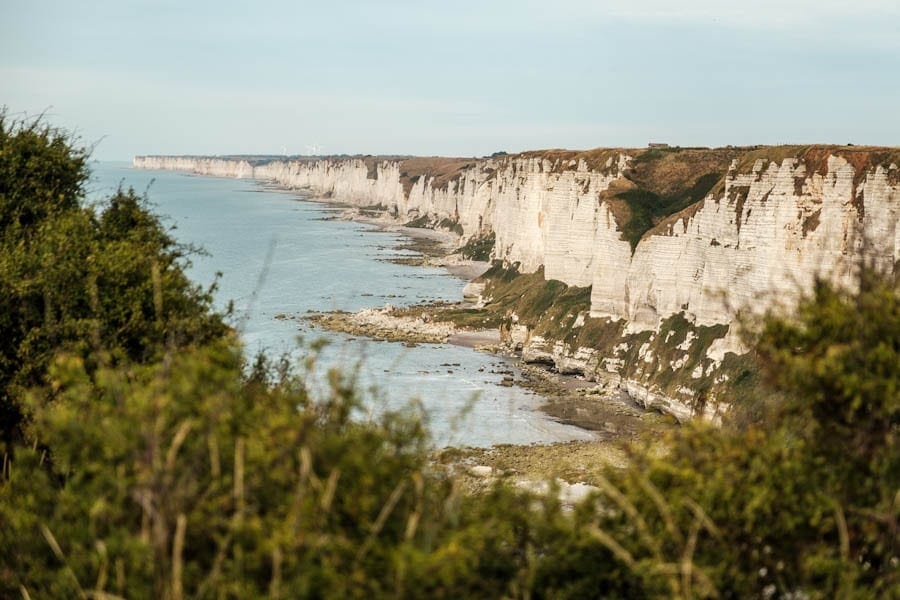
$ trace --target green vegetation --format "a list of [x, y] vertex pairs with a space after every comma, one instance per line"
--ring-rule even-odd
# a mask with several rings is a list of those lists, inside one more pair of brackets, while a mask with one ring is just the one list
[[624, 323], [601, 319], [589, 318], [591, 288], [569, 286], [557, 280], [545, 280], [543, 268], [531, 274], [519, 274], [516, 265], [504, 265], [502, 261], [495, 261], [481, 279], [487, 284], [483, 296], [489, 300], [484, 307], [476, 309], [445, 309], [434, 311], [431, 316], [437, 320], [448, 321], [465, 328], [482, 328], [498, 325], [505, 329], [513, 324], [512, 318], [515, 314], [515, 322], [529, 327], [533, 333], [554, 340], [562, 340], [574, 347], [582, 346], [606, 351], [621, 339]]
[[426, 185], [430, 184], [434, 189], [445, 190], [460, 180], [464, 172], [475, 164], [473, 159], [461, 158], [433, 157], [404, 157], [400, 162], [400, 180], [405, 194], [409, 195], [412, 188], [423, 177]]
[[684, 576], [686, 567], [693, 577], [693, 595], [702, 596], [704, 589], [724, 597], [785, 596], [860, 598], [895, 597], [900, 591], [898, 519], [900, 515], [900, 455], [897, 432], [900, 421], [900, 293], [893, 282], [864, 269], [860, 291], [846, 294], [821, 282], [790, 319], [769, 315], [758, 340], [760, 367], [771, 392], [779, 398], [764, 421], [738, 431], [693, 425], [674, 434], [667, 456], [652, 458], [644, 455], [614, 483], [625, 498], [609, 495], [640, 534], [629, 539], [608, 537], [623, 544], [623, 560], [655, 572], [655, 578], [681, 594], [692, 581]]
[[227, 331], [221, 317], [210, 311], [211, 292], [196, 288], [185, 276], [186, 257], [193, 249], [176, 243], [133, 190], [120, 191], [98, 208], [83, 206], [81, 200], [87, 175], [85, 150], [75, 147], [64, 133], [37, 122], [27, 123], [10, 122], [0, 113], [0, 333], [0, 452], [20, 436], [21, 401], [27, 389], [44, 384], [44, 372], [55, 354], [62, 349], [88, 359], [88, 368], [127, 361], [147, 362], [160, 359], [167, 348], [179, 348], [216, 339]]
[[448, 218], [444, 218], [437, 223], [437, 227], [439, 228], [448, 230], [461, 236], [464, 232], [461, 224], [454, 220]]
[[[18, 420], [4, 422], [7, 436], [0, 467], [0, 597], [19, 598], [461, 598], [887, 598], [900, 596], [900, 296], [896, 283], [863, 268], [859, 289], [851, 294], [820, 283], [792, 316], [767, 316], [758, 333], [757, 369], [772, 398], [750, 422], [718, 428], [694, 423], [631, 450], [629, 467], [604, 470], [597, 493], [568, 512], [551, 496], [532, 496], [500, 481], [478, 496], [465, 495], [450, 472], [430, 456], [428, 432], [415, 412], [388, 412], [368, 418], [353, 379], [332, 371], [329, 392], [314, 396], [301, 373], [262, 358], [246, 366], [235, 338], [209, 306], [209, 296], [185, 280], [183, 254], [133, 192], [118, 193], [99, 212], [83, 207], [84, 156], [67, 137], [47, 127], [2, 121], [0, 212], [4, 215], [0, 294], [4, 346], [0, 368], [5, 398]], [[587, 290], [544, 281], [541, 273], [523, 278], [498, 264], [492, 269], [494, 298], [543, 326], [585, 330], [561, 321], [588, 306]], [[683, 322], [675, 318], [671, 344], [688, 334]]]
[[420, 228], [437, 228], [449, 230], [461, 236], [463, 233], [463, 227], [457, 222], [448, 218], [444, 218], [439, 221], [434, 221], [430, 215], [423, 215], [405, 223], [405, 227]]
[[451, 322], [461, 328], [474, 330], [485, 329], [495, 329], [501, 326], [503, 319], [497, 312], [474, 308], [447, 308], [433, 313], [436, 319], [442, 321]]
[[484, 294], [492, 299], [490, 304], [514, 312], [523, 320], [536, 323], [552, 308], [558, 308], [561, 314], [577, 313], [579, 309], [589, 307], [590, 289], [571, 287], [557, 280], [545, 280], [543, 268], [531, 274], [519, 274], [515, 266], [506, 266], [500, 261], [495, 261], [489, 270], [483, 275], [488, 284]]
[[496, 237], [495, 232], [489, 234], [484, 236], [470, 238], [464, 246], [458, 251], [463, 258], [470, 260], [483, 261], [489, 261], [495, 245]]
[[423, 215], [404, 224], [406, 227], [419, 228], [428, 228], [432, 225], [430, 219], [428, 215]]
[[[486, 305], [477, 309], [440, 309], [430, 314], [434, 319], [452, 322], [460, 327], [477, 329], [499, 325], [503, 329], [515, 323], [527, 326], [531, 333], [552, 341], [563, 341], [572, 352], [582, 347], [596, 350], [601, 356], [623, 361], [620, 376], [650, 384], [661, 393], [687, 401], [700, 413], [703, 404], [711, 398], [727, 398], [739, 394], [740, 419], [747, 419], [760, 408], [759, 368], [750, 357], [728, 354], [719, 369], [708, 369], [711, 360], [706, 355], [714, 341], [727, 335], [728, 325], [700, 326], [691, 323], [682, 312], [665, 319], [656, 334], [649, 331], [626, 334], [624, 321], [590, 317], [591, 291], [589, 287], [568, 286], [559, 281], [545, 280], [542, 268], [532, 274], [520, 274], [515, 267], [496, 261], [484, 275]], [[694, 390], [695, 396], [686, 397], [684, 389]], [[639, 355], [645, 343], [647, 354]]]
[[476, 309], [445, 309], [434, 311], [431, 316], [437, 320], [452, 322], [462, 328], [509, 327], [514, 314], [517, 322], [530, 327], [534, 333], [552, 339], [561, 339], [571, 344], [597, 348], [603, 348], [617, 338], [622, 329], [622, 324], [610, 324], [607, 320], [589, 319], [583, 324], [576, 325], [579, 315], [586, 317], [590, 307], [590, 288], [569, 286], [557, 280], [545, 280], [543, 268], [531, 274], [520, 274], [515, 265], [508, 266], [499, 261], [495, 261], [481, 279], [487, 284], [483, 296], [489, 299], [484, 307]]
[[667, 219], [696, 204], [714, 190], [719, 190], [732, 161], [747, 154], [747, 149], [731, 148], [656, 148], [640, 152], [631, 162], [625, 175], [632, 188], [615, 193], [611, 201], [611, 206], [617, 216], [623, 239], [629, 241], [633, 250], [644, 234], [658, 226]]
[[[690, 322], [683, 313], [678, 313], [662, 321], [657, 334], [651, 337], [647, 331], [623, 338], [629, 343], [629, 349], [625, 356], [623, 374], [630, 378], [652, 382], [655, 387], [668, 396], [678, 398], [680, 388], [687, 387], [697, 392], [696, 398], [692, 399], [693, 407], [698, 414], [702, 412], [700, 404], [704, 402], [714, 390], [719, 397], [734, 394], [737, 376], [730, 370], [714, 370], [707, 374], [695, 376], [694, 371], [698, 366], [705, 372], [711, 360], [707, 358], [707, 352], [714, 341], [725, 336], [729, 329], [728, 325], [720, 324], [709, 326], [696, 325]], [[649, 360], [641, 360], [637, 354], [643, 343], [648, 343]], [[741, 404], [749, 402], [753, 389], [742, 389]], [[716, 383], [716, 378], [720, 377], [726, 372], [729, 378]], [[752, 364], [746, 367], [753, 374], [756, 370]]]

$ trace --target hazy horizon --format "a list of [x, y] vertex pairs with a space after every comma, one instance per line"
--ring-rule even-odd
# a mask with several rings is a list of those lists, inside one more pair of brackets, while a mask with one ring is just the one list
[[0, 102], [13, 115], [45, 113], [53, 124], [75, 129], [99, 160], [130, 160], [135, 154], [310, 154], [339, 154], [475, 156], [547, 148], [641, 147], [654, 140], [684, 147], [797, 143], [900, 145], [900, 122], [891, 118], [900, 97], [900, 37], [900, 4], [889, 0], [756, 2], [751, 6], [734, 6], [714, 0], [687, 0], [676, 7], [660, 0], [594, 2], [563, 0], [552, 5], [530, 1], [430, 5], [406, 1], [339, 4], [273, 2], [235, 7], [209, 2], [92, 2], [76, 5], [55, 1], [10, 0], [0, 11]]

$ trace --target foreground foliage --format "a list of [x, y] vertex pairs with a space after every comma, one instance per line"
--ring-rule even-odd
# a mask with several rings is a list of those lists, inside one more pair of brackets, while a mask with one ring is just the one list
[[485, 495], [466, 496], [453, 476], [430, 461], [428, 433], [414, 412], [365, 417], [354, 382], [334, 372], [326, 393], [313, 395], [305, 378], [262, 359], [248, 368], [231, 333], [210, 307], [209, 294], [193, 287], [184, 275], [184, 255], [143, 203], [131, 192], [118, 193], [100, 210], [83, 207], [84, 156], [63, 134], [37, 124], [8, 125], [0, 119], [0, 381], [6, 413], [0, 479], [0, 597], [189, 598], [307, 597], [540, 598], [900, 598], [900, 454], [897, 443], [900, 402], [900, 295], [894, 280], [862, 268], [858, 289], [847, 293], [820, 282], [793, 315], [769, 315], [758, 332], [757, 359], [774, 403], [766, 419], [739, 427], [687, 426], [662, 441], [633, 449], [630, 468], [608, 470], [596, 495], [567, 510], [555, 498], [529, 495], [501, 482]]
[[83, 203], [84, 188], [89, 176], [86, 150], [77, 147], [67, 134], [39, 122], [11, 122], [0, 112], [0, 451], [5, 451], [20, 435], [21, 401], [27, 388], [42, 385], [45, 371], [55, 354], [63, 348], [87, 359], [145, 361], [160, 360], [166, 347], [184, 347], [217, 339], [227, 331], [221, 318], [211, 310], [211, 294], [193, 285], [185, 275], [186, 256], [192, 249], [177, 244], [147, 207], [147, 202], [130, 190], [122, 190], [94, 207]]
[[224, 342], [202, 350], [170, 355], [165, 362], [145, 367], [101, 369], [89, 377], [80, 358], [62, 357], [50, 371], [51, 383], [61, 393], [48, 403], [34, 399], [34, 418], [29, 432], [39, 448], [19, 450], [4, 487], [0, 516], [5, 525], [0, 538], [13, 578], [37, 597], [72, 597], [86, 590], [108, 591], [124, 597], [256, 597], [265, 595], [318, 596], [382, 594], [434, 570], [448, 587], [464, 568], [457, 564], [449, 575], [440, 574], [441, 558], [465, 551], [455, 542], [439, 543], [451, 520], [465, 536], [465, 523], [459, 523], [460, 495], [428, 472], [421, 421], [388, 414], [377, 421], [359, 422], [351, 418], [357, 403], [353, 388], [333, 375], [331, 396], [313, 405], [301, 381], [287, 376], [271, 386], [254, 379], [242, 383], [240, 349]]

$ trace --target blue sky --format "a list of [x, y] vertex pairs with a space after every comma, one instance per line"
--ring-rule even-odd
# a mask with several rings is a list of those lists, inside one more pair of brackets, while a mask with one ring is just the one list
[[298, 0], [248, 2], [143, 0], [88, 1], [0, 0], [0, 102], [13, 114], [46, 112], [54, 123], [76, 129], [86, 143], [96, 143], [95, 158], [128, 160], [135, 154], [304, 153], [315, 143], [328, 153], [482, 155], [494, 152], [556, 147], [644, 146], [649, 140], [694, 145], [819, 142], [900, 145], [900, 0], [679, 0], [409, 1], [405, 0], [309, 2]]

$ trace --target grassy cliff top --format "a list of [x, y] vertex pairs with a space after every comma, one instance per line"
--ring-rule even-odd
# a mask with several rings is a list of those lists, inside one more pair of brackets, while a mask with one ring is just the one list
[[829, 157], [838, 156], [848, 161], [855, 168], [857, 186], [869, 172], [879, 166], [900, 165], [900, 148], [860, 146], [814, 145], [782, 145], [776, 146], [732, 147], [712, 149], [688, 149], [674, 148], [645, 150], [635, 157], [625, 175], [630, 189], [611, 193], [610, 203], [625, 238], [630, 241], [633, 250], [641, 238], [648, 234], [666, 227], [672, 221], [696, 212], [702, 200], [710, 193], [718, 195], [724, 192], [726, 175], [733, 162], [738, 174], [751, 173], [755, 164], [761, 160], [766, 168], [771, 164], [781, 164], [788, 159], [796, 159], [805, 165], [808, 176], [815, 173], [823, 175], [827, 174]]
[[553, 163], [553, 171], [562, 171], [583, 160], [591, 170], [604, 171], [610, 158], [615, 161], [621, 153], [633, 158], [629, 177], [642, 187], [663, 195], [669, 195], [685, 187], [686, 183], [712, 171], [726, 170], [733, 159], [737, 159], [738, 172], [749, 172], [757, 159], [779, 163], [788, 158], [795, 158], [807, 163], [811, 172], [824, 173], [827, 167], [827, 157], [834, 155], [844, 157], [860, 172], [881, 165], [900, 164], [900, 147], [858, 146], [817, 144], [813, 145], [729, 146], [717, 148], [696, 147], [632, 148], [597, 148], [585, 150], [551, 149], [533, 150], [516, 153], [497, 152], [489, 157], [454, 157], [398, 155], [263, 155], [229, 154], [211, 156], [184, 155], [185, 158], [213, 158], [233, 160], [244, 160], [255, 166], [281, 160], [308, 162], [323, 160], [362, 160], [369, 168], [372, 178], [378, 165], [385, 162], [399, 162], [407, 177], [427, 176], [435, 178], [435, 184], [440, 188], [460, 172], [485, 160], [492, 159], [500, 163], [520, 159], [542, 159]]
[[307, 162], [322, 160], [360, 160], [367, 166], [369, 178], [376, 179], [378, 166], [386, 162], [399, 162], [401, 184], [407, 194], [424, 176], [435, 189], [447, 189], [451, 183], [459, 180], [468, 169], [478, 166], [488, 171], [518, 160], [541, 160], [543, 168], [557, 173], [574, 168], [582, 161], [592, 170], [615, 176], [618, 172], [618, 157], [623, 154], [632, 157], [622, 177], [604, 195], [626, 240], [634, 247], [644, 235], [674, 218], [696, 209], [708, 193], [722, 194], [725, 178], [733, 162], [737, 173], [750, 173], [757, 161], [780, 164], [787, 159], [797, 159], [806, 164], [808, 174], [826, 174], [829, 156], [841, 156], [855, 167], [858, 184], [869, 171], [880, 165], [900, 164], [900, 147], [817, 145], [779, 145], [711, 148], [687, 147], [621, 148], [598, 148], [586, 150], [544, 149], [511, 154], [499, 152], [489, 157], [430, 157], [395, 155], [280, 156], [225, 155], [214, 158], [244, 160], [255, 166], [278, 160], [287, 160]]
[[879, 166], [900, 165], [900, 148], [826, 145], [783, 145], [770, 146], [707, 148], [684, 148], [678, 147], [631, 149], [599, 149], [582, 152], [555, 150], [521, 153], [510, 158], [543, 158], [564, 165], [583, 158], [594, 169], [603, 171], [608, 157], [622, 153], [632, 157], [622, 180], [615, 182], [604, 195], [623, 234], [623, 238], [629, 241], [633, 250], [644, 235], [698, 208], [700, 203], [710, 192], [722, 193], [726, 176], [733, 162], [737, 173], [750, 173], [758, 160], [763, 160], [766, 166], [772, 163], [780, 164], [787, 159], [798, 159], [806, 165], [807, 173], [826, 174], [829, 156], [840, 156], [853, 165], [857, 175], [857, 184], [873, 169]]

